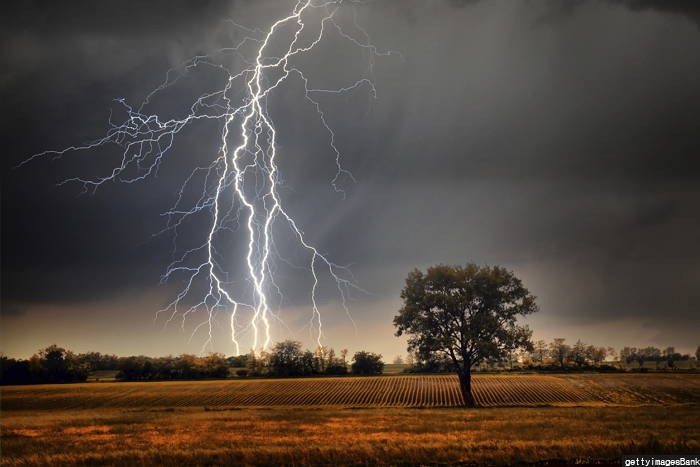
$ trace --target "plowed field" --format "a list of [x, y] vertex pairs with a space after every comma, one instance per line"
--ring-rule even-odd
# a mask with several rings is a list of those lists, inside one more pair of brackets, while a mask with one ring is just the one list
[[[293, 379], [271, 379], [122, 383], [88, 383], [80, 384], [3, 387], [2, 392], [2, 410], [9, 410], [164, 407], [202, 407], [219, 408], [321, 406], [350, 407], [446, 407], [460, 405], [462, 401], [456, 375], [418, 375], [414, 376], [353, 377]], [[597, 406], [674, 405], [700, 402], [700, 375], [658, 374], [587, 374], [583, 375], [475, 375], [473, 379], [474, 395], [479, 405], [486, 406]]]

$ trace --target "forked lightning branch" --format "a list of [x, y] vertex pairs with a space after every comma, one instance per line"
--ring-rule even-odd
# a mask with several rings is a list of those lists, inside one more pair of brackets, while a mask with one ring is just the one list
[[[361, 89], [377, 97], [372, 75], [374, 58], [393, 53], [378, 50], [357, 20], [357, 2], [339, 0], [322, 2], [298, 1], [287, 15], [274, 21], [267, 30], [249, 29], [233, 23], [243, 37], [234, 44], [208, 55], [196, 56], [168, 72], [164, 81], [137, 107], [119, 99], [127, 115], [122, 123], [112, 123], [104, 136], [87, 144], [38, 153], [22, 163], [46, 156], [55, 157], [78, 151], [95, 151], [108, 145], [117, 145], [121, 154], [119, 163], [106, 173], [94, 178], [68, 178], [60, 183], [79, 183], [88, 191], [94, 191], [107, 182], [137, 183], [153, 177], [177, 146], [181, 131], [197, 121], [211, 121], [221, 127], [220, 137], [211, 143], [211, 163], [195, 167], [186, 177], [173, 206], [165, 214], [168, 220], [163, 232], [170, 231], [177, 239], [178, 229], [195, 216], [208, 219], [201, 229], [201, 243], [193, 248], [178, 250], [162, 277], [163, 281], [177, 279], [183, 286], [158, 314], [168, 323], [178, 320], [183, 328], [193, 319], [193, 335], [206, 331], [202, 351], [212, 347], [215, 324], [225, 322], [237, 354], [246, 349], [243, 342], [256, 350], [269, 348], [273, 323], [283, 319], [270, 296], [283, 297], [284, 293], [275, 280], [275, 262], [283, 258], [276, 249], [275, 233], [285, 230], [304, 253], [308, 275], [309, 326], [320, 346], [323, 338], [322, 308], [318, 298], [323, 278], [332, 280], [340, 303], [350, 318], [347, 301], [353, 291], [360, 290], [347, 267], [337, 264], [310, 242], [303, 229], [314, 227], [300, 225], [286, 208], [280, 189], [281, 175], [278, 161], [286, 155], [279, 150], [278, 129], [268, 109], [269, 103], [282, 93], [297, 88], [289, 82], [301, 83], [303, 98], [316, 114], [327, 139], [326, 148], [305, 148], [309, 151], [325, 150], [335, 166], [335, 174], [329, 181], [330, 187], [344, 197], [343, 180], [354, 180], [350, 172], [343, 168], [340, 149], [318, 96], [325, 94], [342, 94]], [[311, 76], [301, 67], [299, 58], [311, 52], [330, 36], [361, 49], [366, 60], [365, 71], [338, 88], [315, 87]], [[201, 94], [188, 105], [184, 118], [163, 118], [147, 110], [154, 99], [177, 83], [185, 73], [191, 74], [204, 67], [225, 74], [222, 87]], [[233, 263], [222, 260], [222, 235], [230, 231], [234, 224], [238, 240], [246, 243], [242, 253]], [[244, 271], [242, 280], [234, 280], [232, 269], [237, 266]], [[196, 201], [189, 200], [185, 194], [191, 192], [194, 184], [198, 184]], [[349, 27], [337, 19], [341, 13], [352, 19]], [[237, 69], [227, 62], [226, 57], [236, 57]], [[232, 286], [243, 282], [244, 288]]]

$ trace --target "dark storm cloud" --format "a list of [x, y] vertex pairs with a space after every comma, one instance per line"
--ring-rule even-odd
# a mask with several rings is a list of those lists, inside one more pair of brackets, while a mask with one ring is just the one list
[[614, 2], [623, 4], [633, 10], [640, 11], [648, 10], [669, 13], [684, 15], [694, 22], [700, 27], [700, 5], [697, 1], [691, 0], [610, 0]]
[[[442, 2], [380, 1], [359, 9], [359, 18], [379, 46], [401, 51], [405, 58], [381, 59], [374, 65], [379, 99], [374, 103], [358, 90], [349, 98], [323, 100], [347, 164], [358, 180], [344, 201], [334, 195], [327, 182], [333, 174], [326, 151], [327, 136], [319, 129], [312, 112], [292, 92], [282, 93], [271, 111], [278, 119], [285, 158], [280, 161], [289, 209], [321, 249], [343, 265], [351, 263], [360, 283], [373, 293], [362, 301], [395, 300], [407, 270], [434, 263], [499, 263], [515, 269], [539, 297], [545, 322], [557, 322], [561, 333], [574, 337], [577, 326], [625, 320], [671, 329], [666, 335], [684, 336], [683, 328], [697, 326], [700, 276], [700, 221], [696, 213], [700, 197], [700, 34], [697, 2], [669, 1], [486, 2], [449, 0]], [[288, 4], [276, 2], [150, 2], [128, 6], [123, 2], [63, 4], [19, 2], [3, 7], [1, 71], [3, 164], [3, 315], [36, 303], [85, 303], [93, 300], [130, 298], [155, 287], [170, 257], [171, 237], [151, 237], [164, 225], [159, 213], [169, 207], [194, 153], [206, 158], [217, 128], [195, 127], [178, 141], [180, 146], [157, 179], [145, 184], [108, 185], [93, 195], [78, 196], [79, 187], [54, 187], [54, 183], [69, 175], [102, 173], [112, 153], [75, 154], [60, 161], [42, 161], [12, 172], [8, 168], [32, 152], [79, 143], [102, 134], [115, 96], [137, 101], [162, 81], [165, 70], [192, 55], [230, 44], [237, 33], [221, 20], [227, 17], [251, 27], [263, 27]], [[307, 63], [320, 84], [337, 85], [363, 62], [337, 39]], [[308, 300], [308, 291], [289, 274], [289, 303], [301, 306]], [[390, 322], [393, 309], [382, 310], [362, 316], [368, 326]], [[192, 80], [164, 99], [174, 106], [185, 101]]]
[[[618, 5], [582, 1], [567, 20], [540, 24], [539, 17], [552, 11], [553, 2], [511, 4], [480, 2], [451, 17], [441, 16], [439, 29], [426, 18], [413, 26], [406, 76], [396, 85], [408, 99], [393, 101], [386, 118], [394, 123], [391, 136], [377, 143], [376, 152], [383, 155], [374, 168], [377, 186], [368, 188], [360, 209], [367, 224], [374, 227], [359, 245], [373, 245], [365, 255], [404, 266], [404, 272], [413, 265], [474, 259], [481, 262], [502, 262], [546, 276], [552, 284], [567, 276], [567, 285], [547, 292], [547, 312], [581, 323], [629, 317], [658, 323], [670, 312], [676, 320], [697, 320], [696, 292], [699, 222], [697, 216], [700, 140], [698, 131], [700, 87], [695, 77], [700, 69], [697, 29], [687, 28], [680, 17], [629, 14]], [[386, 272], [397, 290], [397, 268]]]
[[85, 142], [101, 134], [107, 123], [107, 110], [116, 107], [112, 99], [119, 97], [144, 98], [138, 82], [145, 86], [155, 86], [163, 77], [166, 69], [188, 56], [206, 49], [212, 40], [202, 30], [219, 31], [233, 4], [225, 2], [207, 2], [170, 1], [141, 4], [137, 11], [122, 2], [76, 2], [68, 8], [55, 2], [10, 2], [3, 4], [0, 50], [3, 64], [0, 76], [4, 113], [2, 124], [4, 146], [3, 167], [3, 311], [27, 302], [73, 302], [113, 295], [157, 281], [168, 243], [149, 236], [163, 226], [157, 214], [172, 200], [172, 193], [135, 184], [124, 190], [108, 186], [95, 195], [80, 197], [77, 187], [56, 188], [55, 184], [72, 171], [80, 170], [80, 164], [89, 164], [88, 172], [106, 167], [90, 158], [67, 159], [66, 164], [41, 164], [14, 171], [10, 168], [34, 152]]
[[88, 0], [79, 0], [71, 2], [70, 8], [55, 2], [45, 1], [9, 1], [4, 3], [4, 23], [9, 29], [3, 28], [4, 35], [8, 35], [29, 29], [45, 36], [59, 36], [94, 33], [123, 35], [134, 35], [138, 37], [161, 37], [164, 32], [170, 34], [174, 31], [180, 31], [188, 35], [203, 25], [225, 19], [237, 3], [244, 4], [249, 2], [232, 2], [189, 0], [157, 0], [146, 2], [137, 6], [119, 1], [105, 1], [98, 4]]

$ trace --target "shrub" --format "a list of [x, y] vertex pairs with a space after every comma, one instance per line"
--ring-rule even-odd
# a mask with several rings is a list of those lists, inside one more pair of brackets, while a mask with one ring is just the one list
[[359, 351], [354, 354], [351, 369], [352, 373], [358, 375], [373, 375], [382, 374], [384, 367], [384, 363], [381, 359], [382, 355], [364, 351]]

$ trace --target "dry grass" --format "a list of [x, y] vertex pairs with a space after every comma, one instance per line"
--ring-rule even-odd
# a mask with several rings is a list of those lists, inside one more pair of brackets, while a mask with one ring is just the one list
[[3, 465], [55, 465], [68, 464], [91, 465], [221, 465], [416, 464], [452, 463], [507, 464], [521, 461], [538, 462], [557, 460], [615, 460], [625, 453], [696, 452], [700, 449], [699, 407], [617, 407], [462, 409], [255, 409], [208, 411], [201, 409], [139, 410], [21, 411], [4, 414], [2, 421]]
[[98, 383], [2, 388], [2, 465], [280, 465], [327, 465], [331, 464], [374, 465], [455, 463], [502, 464], [521, 462], [616, 460], [628, 453], [700, 452], [700, 378], [696, 375], [589, 375], [570, 376], [510, 375], [485, 375], [475, 378], [477, 399], [484, 405], [503, 406], [477, 409], [429, 408], [457, 404], [455, 379], [451, 376], [401, 376], [394, 377], [147, 383]]

